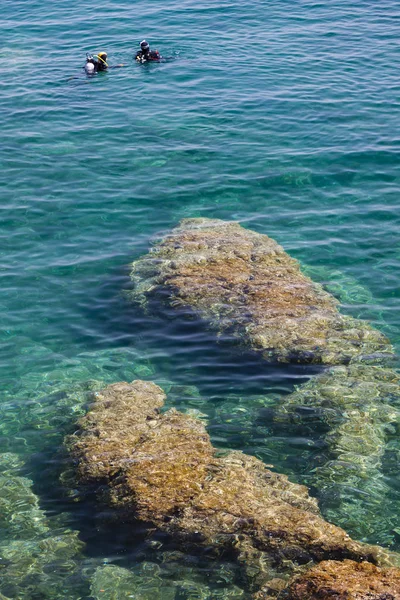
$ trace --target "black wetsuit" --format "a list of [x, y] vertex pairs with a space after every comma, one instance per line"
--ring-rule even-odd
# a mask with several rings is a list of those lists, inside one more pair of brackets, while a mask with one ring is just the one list
[[136, 54], [136, 60], [139, 62], [146, 62], [150, 61], [157, 62], [161, 60], [162, 58], [160, 54], [157, 50], [155, 51], [149, 50], [151, 51], [145, 52], [143, 50], [139, 50]]
[[100, 60], [98, 60], [95, 64], [95, 71], [97, 72], [101, 71], [105, 71], [108, 69], [108, 65], [104, 64], [105, 63]]

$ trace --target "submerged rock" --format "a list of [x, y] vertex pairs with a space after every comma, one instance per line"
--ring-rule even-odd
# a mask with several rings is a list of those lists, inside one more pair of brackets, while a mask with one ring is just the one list
[[303, 269], [306, 274], [314, 280], [323, 284], [325, 289], [327, 290], [340, 301], [341, 304], [354, 304], [363, 305], [373, 303], [373, 295], [369, 289], [361, 285], [357, 279], [337, 269], [332, 270], [326, 267], [316, 266], [308, 266]]
[[128, 600], [134, 598], [138, 600], [161, 600], [162, 597], [166, 600], [174, 600], [174, 590], [162, 590], [165, 595], [161, 596], [159, 588], [161, 583], [160, 578], [155, 577], [154, 573], [147, 577], [142, 578], [134, 573], [124, 568], [114, 565], [105, 565], [97, 568], [92, 578], [91, 589], [91, 597], [97, 600]]
[[303, 575], [293, 581], [279, 596], [271, 595], [271, 591], [266, 588], [263, 592], [256, 594], [254, 598], [258, 600], [266, 600], [270, 598], [277, 597], [287, 600], [400, 600], [400, 570], [392, 568], [386, 569], [379, 568], [367, 562], [358, 563], [351, 560], [344, 560], [343, 562], [333, 561], [324, 561], [312, 568]]
[[6, 534], [9, 539], [23, 539], [31, 536], [48, 532], [48, 526], [45, 515], [39, 506], [38, 498], [32, 491], [33, 482], [27, 478], [15, 475], [12, 476], [0, 474], [0, 526], [2, 534]]
[[244, 596], [243, 590], [233, 585], [224, 585], [223, 588], [211, 587], [202, 582], [196, 580], [192, 572], [187, 573], [185, 579], [176, 576], [168, 577], [159, 565], [155, 563], [144, 562], [133, 571], [114, 565], [106, 565], [97, 568], [92, 578], [91, 589], [91, 597], [96, 600], [128, 600], [133, 598], [137, 600], [175, 600], [179, 599], [186, 600], [242, 600]]
[[82, 584], [78, 585], [75, 579], [80, 577], [83, 544], [79, 539], [77, 533], [67, 528], [56, 527], [39, 506], [39, 498], [32, 490], [33, 482], [19, 474], [24, 462], [17, 454], [3, 453], [0, 457], [0, 524], [1, 530], [0, 553], [0, 598], [16, 598], [22, 600], [33, 600], [59, 597], [75, 600], [78, 588], [82, 592]]
[[372, 527], [379, 531], [379, 540], [385, 535], [385, 542], [390, 543], [396, 523], [389, 523], [387, 519], [395, 520], [395, 511], [388, 510], [387, 499], [390, 489], [382, 471], [382, 460], [385, 453], [388, 433], [393, 433], [393, 426], [400, 423], [400, 375], [395, 369], [358, 363], [334, 367], [315, 377], [289, 395], [282, 398], [280, 406], [274, 412], [274, 422], [289, 425], [302, 425], [309, 411], [329, 428], [325, 436], [330, 452], [325, 454], [326, 461], [316, 468], [308, 479], [327, 499], [328, 505], [335, 497], [336, 503], [334, 511], [335, 519], [363, 537], [370, 535]]
[[57, 535], [40, 537], [30, 540], [15, 540], [5, 544], [0, 544], [0, 591], [6, 598], [15, 598], [23, 600], [50, 599], [57, 597], [70, 600], [75, 600], [78, 590], [82, 593], [82, 582], [79, 586], [79, 581], [82, 557], [81, 553], [84, 545], [78, 538], [77, 532], [65, 531]]
[[6, 539], [11, 541], [15, 539], [22, 540], [30, 539], [48, 533], [49, 529], [48, 521], [44, 512], [39, 505], [39, 497], [32, 491], [33, 481], [21, 475], [20, 471], [24, 464], [23, 460], [16, 454], [7, 452], [8, 453], [0, 453], [0, 527], [2, 535], [2, 540]]
[[237, 223], [201, 218], [184, 220], [146, 255], [132, 264], [131, 277], [135, 287], [130, 297], [148, 307], [153, 299], [160, 298], [171, 307], [189, 309], [210, 323], [219, 333], [229, 332], [247, 348], [263, 355], [266, 359], [285, 362], [335, 364], [347, 363], [355, 356], [392, 350], [385, 336], [367, 323], [339, 313], [335, 298], [301, 272], [298, 262], [292, 258], [272, 238], [243, 228]]
[[161, 388], [150, 382], [114, 383], [95, 395], [95, 401], [87, 415], [79, 420], [79, 431], [67, 438], [66, 443], [75, 462], [78, 479], [92, 490], [96, 489], [101, 500], [116, 508], [115, 515], [126, 523], [138, 519], [170, 535], [183, 549], [206, 548], [208, 553], [214, 555], [232, 554], [242, 564], [244, 577], [254, 585], [260, 585], [278, 569], [288, 573], [296, 565], [325, 560], [350, 558], [359, 561], [367, 560], [378, 564], [391, 563], [384, 550], [354, 541], [341, 529], [325, 521], [321, 516], [315, 499], [310, 497], [305, 487], [290, 482], [287, 477], [270, 471], [259, 459], [234, 451], [218, 457], [201, 421], [173, 410], [160, 414], [165, 396]]

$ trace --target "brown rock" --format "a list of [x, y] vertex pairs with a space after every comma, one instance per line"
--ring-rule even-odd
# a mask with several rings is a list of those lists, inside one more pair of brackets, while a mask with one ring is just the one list
[[161, 417], [159, 411], [164, 402], [165, 395], [161, 388], [150, 382], [135, 381], [131, 384], [123, 383], [114, 384], [95, 394], [96, 400], [88, 414], [80, 420], [81, 435], [74, 439], [73, 455], [78, 458], [78, 478], [84, 483], [108, 481], [110, 485], [110, 498], [114, 504], [134, 513], [141, 519], [156, 522], [164, 516], [185, 506], [189, 499], [198, 492], [206, 476], [206, 468], [213, 454], [213, 448], [201, 422], [172, 410]]
[[385, 569], [379, 568], [367, 562], [358, 563], [351, 560], [344, 560], [343, 562], [331, 561], [325, 561], [315, 566], [291, 584], [287, 597], [288, 600], [400, 600], [400, 569], [394, 568]]
[[131, 277], [136, 287], [131, 297], [145, 305], [158, 294], [172, 306], [189, 308], [212, 325], [219, 332], [229, 330], [242, 344], [270, 359], [286, 362], [336, 364], [345, 363], [355, 356], [390, 350], [388, 339], [364, 322], [340, 314], [337, 309], [337, 301], [319, 285], [314, 283], [300, 271], [299, 263], [288, 255], [273, 239], [241, 227], [238, 223], [200, 218], [184, 220], [146, 256], [133, 263]]
[[[309, 496], [306, 488], [290, 482], [286, 476], [271, 472], [260, 460], [236, 451], [217, 457], [202, 422], [171, 409], [163, 415], [159, 412], [165, 396], [162, 390], [151, 382], [135, 381], [110, 385], [105, 390], [96, 393], [96, 399], [88, 414], [79, 421], [80, 430], [68, 439], [67, 444], [77, 464], [77, 474], [81, 482], [108, 489], [106, 498], [126, 522], [136, 519], [151, 523], [174, 538], [183, 548], [206, 547], [216, 553], [233, 552], [244, 565], [272, 564], [288, 571], [290, 564], [300, 564], [332, 558], [340, 559], [349, 558], [360, 561], [384, 562], [387, 558], [383, 550], [354, 541], [341, 529], [327, 522], [321, 517], [315, 500]], [[257, 573], [253, 570], [251, 577], [258, 582]]]

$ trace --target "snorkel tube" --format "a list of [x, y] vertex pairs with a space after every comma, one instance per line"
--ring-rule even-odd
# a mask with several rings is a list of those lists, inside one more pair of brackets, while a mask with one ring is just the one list
[[107, 58], [107, 53], [103, 52], [101, 52], [96, 55], [96, 58], [102, 62], [105, 66], [107, 68], [109, 66], [105, 59]]

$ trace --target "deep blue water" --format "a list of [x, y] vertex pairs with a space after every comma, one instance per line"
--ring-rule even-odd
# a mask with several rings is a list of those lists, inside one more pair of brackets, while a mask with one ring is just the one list
[[[0, 384], [3, 391], [0, 451], [18, 453], [48, 515], [63, 519], [86, 540], [84, 516], [73, 511], [56, 486], [55, 466], [63, 434], [83, 408], [82, 398], [58, 420], [57, 396], [73, 385], [92, 379], [107, 382], [143, 377], [172, 388], [170, 403], [184, 410], [195, 408], [208, 417], [209, 430], [216, 445], [239, 448], [257, 455], [297, 481], [306, 481], [320, 441], [291, 433], [284, 436], [256, 426], [259, 408], [306, 380], [307, 373], [301, 369], [276, 369], [236, 355], [229, 346], [217, 346], [212, 335], [200, 328], [148, 318], [126, 302], [120, 291], [129, 286], [128, 263], [147, 251], [153, 240], [184, 217], [202, 216], [236, 220], [274, 238], [307, 267], [314, 279], [333, 284], [346, 313], [370, 320], [400, 348], [400, 324], [398, 271], [400, 262], [399, 213], [400, 169], [398, 4], [392, 0], [359, 3], [270, 0], [251, 2], [117, 2], [110, 0], [100, 5], [78, 0], [51, 2], [4, 0], [1, 17], [0, 160], [1, 211], [0, 232]], [[124, 566], [134, 569], [143, 564], [140, 552], [126, 561], [132, 546], [119, 540], [108, 543], [91, 533], [85, 560], [94, 555], [103, 559], [124, 556]], [[109, 64], [123, 63], [127, 66], [87, 79], [82, 72], [86, 52], [108, 51]], [[160, 64], [136, 65], [133, 56], [144, 36], [171, 61]], [[400, 483], [392, 458], [398, 450], [395, 432], [387, 453], [386, 480], [396, 496]], [[349, 527], [355, 536], [396, 545], [395, 537], [371, 522], [368, 536], [363, 528]], [[19, 591], [0, 588], [9, 597], [35, 598], [27, 583]], [[71, 598], [89, 597], [87, 585], [71, 583]], [[2, 545], [7, 545], [11, 534], [6, 531]], [[338, 508], [337, 521], [346, 526]], [[48, 597], [64, 597], [55, 590]]]

